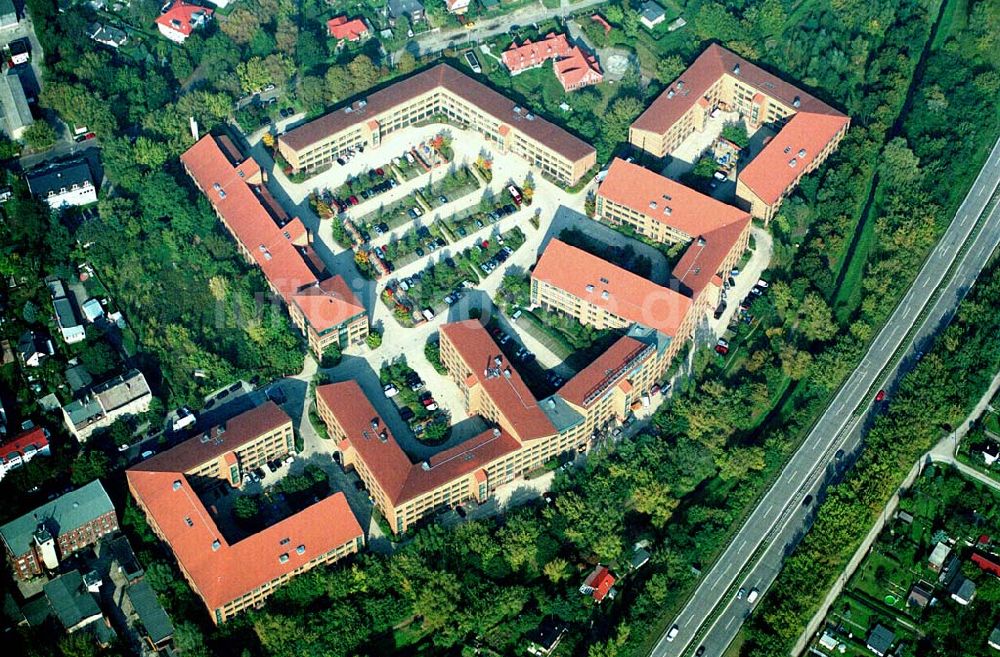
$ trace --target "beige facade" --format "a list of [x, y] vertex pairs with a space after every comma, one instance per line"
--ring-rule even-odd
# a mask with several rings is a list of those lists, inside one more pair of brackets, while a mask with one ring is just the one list
[[369, 326], [367, 313], [362, 311], [341, 323], [319, 332], [306, 320], [302, 311], [295, 302], [288, 307], [290, 317], [293, 323], [306, 337], [310, 349], [318, 358], [322, 358], [324, 351], [332, 345], [336, 345], [341, 351], [351, 345], [363, 344], [369, 332]]
[[[377, 148], [386, 137], [404, 128], [425, 122], [444, 121], [477, 132], [501, 150], [519, 156], [549, 176], [567, 185], [576, 184], [596, 163], [596, 151], [556, 126], [550, 131], [536, 130], [544, 122], [525, 108], [517, 107], [492, 90], [448, 67], [446, 72], [432, 69], [378, 92], [368, 99], [336, 111], [344, 114], [324, 122], [325, 116], [284, 135], [277, 140], [279, 153], [295, 171], [313, 171], [330, 165], [349, 149]], [[443, 76], [440, 83], [419, 76]], [[545, 135], [545, 140], [533, 137], [532, 132]], [[559, 146], [567, 146], [562, 153]]]

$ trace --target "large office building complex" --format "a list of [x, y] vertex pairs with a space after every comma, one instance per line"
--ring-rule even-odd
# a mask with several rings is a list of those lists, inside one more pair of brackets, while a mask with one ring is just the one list
[[0, 527], [0, 533], [7, 557], [16, 579], [25, 580], [41, 574], [43, 570], [54, 571], [65, 558], [97, 542], [100, 538], [117, 530], [118, 526], [114, 506], [98, 479], [78, 489], [67, 493]]
[[185, 578], [204, 602], [214, 622], [220, 624], [242, 610], [259, 605], [286, 581], [319, 565], [331, 563], [357, 551], [364, 545], [364, 535], [342, 492], [329, 496], [255, 534], [235, 538], [224, 536], [214, 504], [208, 509], [198, 495], [218, 485], [229, 489], [242, 487], [245, 473], [274, 458], [295, 451], [291, 419], [270, 401], [127, 470], [128, 488], [156, 534], [170, 547]]
[[491, 497], [496, 487], [512, 481], [562, 453], [588, 450], [594, 431], [617, 419], [622, 420], [648, 394], [654, 383], [659, 363], [670, 343], [652, 331], [637, 329], [614, 344], [606, 353], [549, 397], [538, 401], [482, 325], [476, 319], [443, 325], [440, 330], [440, 358], [463, 396], [468, 414], [482, 417], [489, 425], [484, 432], [424, 460], [411, 459], [387, 424], [354, 381], [329, 384], [317, 388], [317, 410], [335, 441], [344, 468], [355, 468], [378, 507], [395, 532], [403, 532], [428, 515], [471, 499], [482, 502]]
[[244, 258], [261, 269], [271, 289], [287, 305], [292, 322], [303, 332], [312, 351], [319, 357], [332, 343], [342, 348], [363, 342], [369, 329], [367, 313], [342, 277], [330, 275], [311, 245], [312, 237], [300, 219], [289, 217], [265, 187], [266, 174], [252, 157], [244, 159], [229, 138], [208, 135], [200, 140], [180, 157], [186, 171], [209, 200], [223, 224], [235, 239]]
[[738, 112], [751, 129], [767, 126], [778, 130], [777, 135], [764, 146], [738, 175], [736, 195], [741, 205], [756, 217], [769, 221], [777, 210], [782, 200], [795, 186], [802, 176], [818, 167], [836, 148], [849, 127], [850, 119], [821, 101], [714, 43], [706, 49], [691, 66], [672, 83], [631, 126], [629, 136], [631, 145], [657, 158], [663, 158], [676, 149], [691, 133], [703, 131], [710, 116], [718, 109]]
[[278, 139], [278, 151], [295, 171], [312, 171], [329, 165], [346, 150], [361, 147], [377, 147], [391, 133], [418, 123], [445, 120], [477, 132], [504, 151], [518, 155], [547, 175], [565, 184], [576, 184], [596, 163], [596, 152], [594, 148], [566, 131], [539, 117], [499, 93], [445, 64], [440, 64], [368, 95], [364, 98], [286, 133]]

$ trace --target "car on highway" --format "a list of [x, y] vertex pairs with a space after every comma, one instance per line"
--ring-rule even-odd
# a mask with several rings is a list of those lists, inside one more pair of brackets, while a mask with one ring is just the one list
[[740, 588], [737, 593], [737, 600], [741, 600], [745, 597], [746, 593], [746, 589], [744, 588]]
[[809, 494], [803, 499], [802, 506], [808, 506], [812, 503], [813, 499], [813, 495]]
[[880, 389], [877, 393], [875, 397], [875, 401], [877, 402], [881, 402], [885, 400], [886, 398], [886, 392], [884, 389]]
[[760, 594], [758, 588], [754, 588], [750, 590], [750, 591], [747, 597], [747, 603], [753, 605], [758, 598]]
[[703, 645], [699, 646], [695, 653], [695, 657], [701, 657], [703, 656], [707, 648]]
[[675, 639], [679, 632], [679, 628], [676, 624], [671, 627], [666, 636], [667, 642], [671, 642]]

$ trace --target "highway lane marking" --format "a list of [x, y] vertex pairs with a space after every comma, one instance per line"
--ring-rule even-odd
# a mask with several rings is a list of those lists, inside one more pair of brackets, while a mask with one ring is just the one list
[[785, 481], [789, 483], [792, 483], [797, 476], [798, 474], [798, 470], [796, 470], [792, 472], [787, 476], [786, 475]]
[[744, 539], [744, 540], [739, 548], [741, 552], [745, 547], [747, 544], [749, 539]]
[[728, 632], [732, 624], [737, 618], [737, 616], [732, 616], [728, 622], [727, 623], [725, 628]]

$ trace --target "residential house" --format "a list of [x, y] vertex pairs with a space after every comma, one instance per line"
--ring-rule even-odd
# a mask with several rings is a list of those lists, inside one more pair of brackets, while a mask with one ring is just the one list
[[967, 606], [975, 598], [976, 592], [976, 585], [972, 580], [967, 578], [962, 575], [958, 575], [949, 588], [951, 594], [951, 598], [960, 605]]
[[0, 29], [9, 28], [17, 25], [19, 21], [18, 14], [14, 4], [13, 0], [0, 0]]
[[81, 443], [86, 441], [96, 430], [107, 427], [120, 418], [146, 412], [153, 397], [143, 373], [135, 369], [130, 372], [107, 381], [94, 388], [84, 397], [68, 404], [62, 408], [64, 421], [68, 429]]
[[0, 535], [15, 578], [24, 581], [40, 574], [45, 570], [54, 570], [65, 557], [96, 543], [101, 537], [118, 530], [114, 506], [98, 479], [86, 485], [63, 495], [11, 521], [0, 527]]
[[146, 580], [141, 580], [125, 588], [125, 596], [121, 606], [122, 611], [127, 618], [137, 622], [143, 631], [142, 636], [151, 650], [156, 651], [165, 649], [173, 638], [174, 628], [168, 615], [159, 602], [155, 593]]
[[935, 572], [940, 573], [948, 556], [951, 554], [951, 547], [943, 542], [939, 542], [935, 546], [928, 560], [928, 567]]
[[971, 561], [979, 567], [983, 571], [992, 574], [997, 577], [1000, 577], [1000, 558], [995, 555], [977, 551], [972, 554]]
[[878, 657], [884, 657], [888, 654], [895, 639], [894, 632], [880, 624], [876, 624], [870, 633], [866, 641], [866, 647]]
[[314, 567], [334, 562], [359, 551], [364, 545], [364, 534], [342, 491], [325, 498], [249, 536], [229, 537], [217, 522], [215, 506], [207, 507], [198, 494], [216, 487], [241, 488], [247, 473], [269, 460], [294, 451], [293, 420], [271, 401], [255, 408], [132, 467], [126, 473], [129, 491], [158, 537], [168, 545], [182, 573], [206, 607], [214, 623], [221, 624], [243, 610], [258, 606], [283, 584]]
[[921, 582], [910, 587], [907, 598], [907, 607], [912, 607], [921, 610], [928, 606], [932, 599], [932, 595], [933, 588]]
[[751, 130], [764, 125], [780, 126], [780, 130], [739, 173], [736, 192], [738, 205], [766, 223], [775, 215], [783, 200], [796, 186], [802, 177], [819, 167], [837, 147], [849, 128], [850, 118], [812, 96], [717, 44], [712, 44], [631, 124], [629, 135], [630, 144], [656, 158], [663, 158], [676, 150], [689, 135], [706, 130], [708, 120], [716, 110], [737, 112]]
[[405, 17], [412, 23], [422, 22], [425, 18], [425, 9], [422, 3], [418, 0], [388, 0], [386, 8], [390, 20], [390, 24], [394, 26], [398, 20]]
[[568, 629], [565, 623], [553, 618], [545, 618], [540, 626], [529, 635], [529, 644], [527, 652], [536, 657], [547, 657], [553, 653], [566, 633]]
[[581, 586], [579, 590], [581, 594], [592, 596], [598, 604], [608, 597], [614, 598], [613, 586], [617, 580], [610, 572], [607, 566], [597, 565], [594, 569], [588, 576], [585, 581]]
[[176, 0], [154, 20], [161, 34], [175, 43], [184, 43], [194, 30], [202, 27], [212, 19], [214, 10], [185, 2], [184, 0]]
[[39, 198], [47, 202], [51, 209], [58, 210], [70, 206], [83, 206], [97, 201], [97, 191], [87, 162], [82, 160], [50, 165], [30, 172], [26, 176], [30, 191]]
[[328, 34], [332, 38], [336, 39], [339, 43], [348, 42], [358, 42], [366, 40], [371, 36], [371, 31], [363, 18], [348, 19], [344, 14], [333, 18], [327, 21]]
[[603, 82], [603, 74], [595, 56], [586, 52], [578, 46], [572, 46], [565, 55], [558, 58], [554, 61], [554, 69], [556, 77], [567, 93], [579, 89]]
[[1000, 651], [1000, 624], [997, 624], [993, 629], [988, 639], [988, 645], [992, 648], [996, 650]]
[[205, 194], [220, 220], [236, 241], [239, 251], [248, 262], [260, 268], [273, 293], [285, 303], [293, 323], [305, 336], [314, 354], [321, 358], [324, 350], [333, 343], [342, 349], [364, 342], [369, 330], [367, 313], [341, 275], [331, 276], [312, 247], [312, 235], [299, 218], [289, 216], [266, 189], [266, 173], [252, 157], [244, 159], [229, 137], [206, 135], [181, 156], [182, 165], [200, 190]]
[[665, 11], [660, 5], [651, 0], [647, 0], [640, 8], [640, 22], [646, 27], [651, 30], [656, 26], [665, 21], [666, 16]]
[[988, 467], [993, 465], [1000, 456], [1000, 444], [993, 441], [987, 441], [984, 445], [981, 452], [986, 466]]
[[540, 67], [547, 61], [568, 56], [571, 47], [566, 35], [562, 34], [549, 33], [541, 40], [534, 42], [526, 40], [519, 45], [515, 41], [502, 53], [501, 58], [512, 77], [524, 71]]
[[638, 570], [649, 562], [651, 555], [644, 547], [640, 547], [636, 546], [630, 558], [629, 564], [632, 570]]
[[34, 122], [22, 82], [16, 70], [9, 68], [2, 76], [0, 83], [0, 104], [3, 112], [5, 133], [13, 140], [20, 139], [24, 133]]
[[377, 148], [387, 136], [408, 126], [430, 120], [439, 115], [479, 133], [499, 151], [516, 155], [546, 175], [565, 185], [575, 185], [596, 165], [596, 150], [589, 144], [531, 112], [500, 93], [446, 64], [439, 64], [395, 82], [347, 105], [286, 132], [278, 138], [278, 150], [294, 171], [311, 171], [329, 166], [343, 153], [354, 148]]
[[89, 38], [100, 44], [116, 49], [126, 44], [128, 40], [128, 36], [126, 32], [116, 27], [94, 22], [88, 26], [87, 33]]
[[6, 473], [29, 462], [36, 456], [50, 456], [49, 431], [40, 427], [35, 427], [0, 443], [0, 480], [4, 477]]
[[102, 622], [106, 623], [97, 602], [96, 596], [89, 590], [85, 583], [84, 578], [79, 571], [74, 570], [59, 576], [46, 583], [43, 588], [45, 597], [48, 601], [53, 613], [63, 626], [68, 634], [82, 629], [94, 623]]
[[961, 569], [961, 562], [956, 554], [952, 553], [946, 560], [944, 565], [941, 569], [938, 579], [939, 584], [945, 587], [949, 586], [954, 578], [958, 575]]
[[85, 318], [89, 322], [94, 323], [98, 319], [104, 315], [104, 311], [98, 299], [90, 298], [82, 304], [81, 309]]
[[445, 0], [445, 3], [447, 11], [452, 14], [459, 15], [465, 14], [469, 8], [471, 0]]
[[86, 337], [85, 327], [79, 322], [74, 304], [67, 295], [65, 287], [58, 278], [47, 278], [46, 283], [52, 299], [56, 318], [62, 337], [67, 344], [72, 344], [83, 341]]
[[39, 367], [44, 359], [55, 354], [54, 348], [51, 340], [48, 336], [32, 331], [27, 331], [21, 335], [17, 346], [18, 356], [25, 367]]
[[30, 62], [31, 46], [29, 38], [23, 37], [14, 40], [7, 44], [7, 48], [10, 54], [10, 62], [15, 66], [19, 66]]

